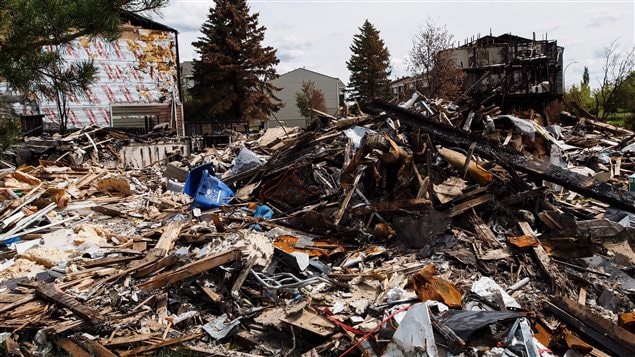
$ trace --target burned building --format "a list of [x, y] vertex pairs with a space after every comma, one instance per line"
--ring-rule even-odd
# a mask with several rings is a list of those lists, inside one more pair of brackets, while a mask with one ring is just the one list
[[488, 35], [469, 42], [457, 48], [449, 49], [456, 62], [457, 67], [461, 68], [464, 73], [463, 89], [473, 96], [484, 100], [492, 96], [500, 106], [510, 106], [521, 105], [534, 106], [550, 102], [564, 93], [563, 74], [563, 47], [557, 45], [557, 41], [545, 39], [541, 40], [529, 39], [508, 34], [497, 36]]

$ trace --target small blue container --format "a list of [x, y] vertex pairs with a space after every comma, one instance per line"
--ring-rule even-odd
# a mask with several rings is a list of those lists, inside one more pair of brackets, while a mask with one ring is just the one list
[[219, 207], [229, 202], [234, 195], [234, 192], [224, 183], [213, 175], [210, 175], [207, 170], [203, 170], [199, 185], [193, 198], [193, 206], [197, 206], [203, 209], [209, 209]]
[[208, 164], [203, 164], [192, 169], [189, 173], [186, 179], [183, 192], [187, 194], [192, 197], [194, 197], [198, 189], [203, 173], [203, 171], [207, 171], [211, 175], [215, 175], [215, 169], [213, 163], [206, 163]]

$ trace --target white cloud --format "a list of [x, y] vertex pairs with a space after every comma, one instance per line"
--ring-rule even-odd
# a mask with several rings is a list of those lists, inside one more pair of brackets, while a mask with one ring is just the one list
[[[279, 73], [302, 67], [340, 78], [346, 82], [349, 76], [345, 62], [351, 57], [349, 46], [362, 23], [367, 19], [377, 27], [392, 56], [393, 76], [408, 74], [403, 59], [407, 58], [414, 34], [429, 15], [438, 24], [445, 24], [456, 41], [462, 43], [467, 39], [480, 35], [510, 33], [531, 38], [535, 31], [537, 39], [547, 35], [549, 39], [556, 39], [559, 45], [565, 47], [565, 65], [575, 61], [583, 64], [571, 64], [566, 73], [567, 84], [578, 82], [584, 66], [589, 66], [592, 80], [601, 73], [601, 65], [597, 60], [596, 53], [617, 37], [625, 47], [634, 46], [635, 31], [634, 18], [635, 6], [633, 2], [510, 1], [393, 1], [358, 0], [336, 1], [277, 0], [273, 1], [249, 1], [252, 11], [260, 13], [259, 23], [267, 27], [265, 43], [277, 48], [281, 61], [278, 68]], [[179, 42], [182, 61], [190, 59], [196, 54], [190, 43], [198, 37], [198, 30], [206, 18], [213, 1], [194, 1], [172, 0], [159, 21], [176, 28], [180, 31]]]

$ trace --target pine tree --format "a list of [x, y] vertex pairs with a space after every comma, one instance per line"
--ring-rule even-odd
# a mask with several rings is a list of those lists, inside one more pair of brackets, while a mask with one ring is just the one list
[[378, 98], [386, 98], [389, 92], [389, 82], [388, 77], [391, 72], [389, 52], [379, 34], [379, 32], [367, 19], [359, 29], [360, 33], [354, 36], [353, 43], [350, 48], [352, 52], [352, 56], [347, 63], [347, 67], [351, 73], [349, 83], [352, 90], [352, 97], [361, 101], [368, 101]]
[[201, 27], [202, 37], [192, 44], [200, 55], [200, 60], [194, 60], [194, 76], [195, 84], [192, 90], [193, 99], [198, 102], [205, 117], [215, 120], [235, 120], [243, 122], [252, 119], [266, 120], [272, 112], [276, 112], [282, 105], [273, 92], [279, 90], [267, 81], [277, 78], [275, 66], [279, 63], [275, 49], [269, 46], [263, 47], [262, 43], [266, 28], [258, 25], [259, 13], [251, 14], [245, 0], [215, 0], [215, 7], [211, 8], [207, 20]]
[[589, 71], [587, 65], [586, 67], [585, 65], [583, 74], [582, 83], [583, 85], [588, 86], [589, 84], [589, 79], [590, 81], [589, 75]]

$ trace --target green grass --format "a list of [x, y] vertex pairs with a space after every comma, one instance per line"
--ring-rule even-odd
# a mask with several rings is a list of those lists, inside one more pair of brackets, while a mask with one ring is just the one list
[[607, 123], [617, 126], [626, 127], [632, 130], [634, 119], [635, 113], [627, 112], [619, 112], [615, 113], [610, 113], [607, 119]]

